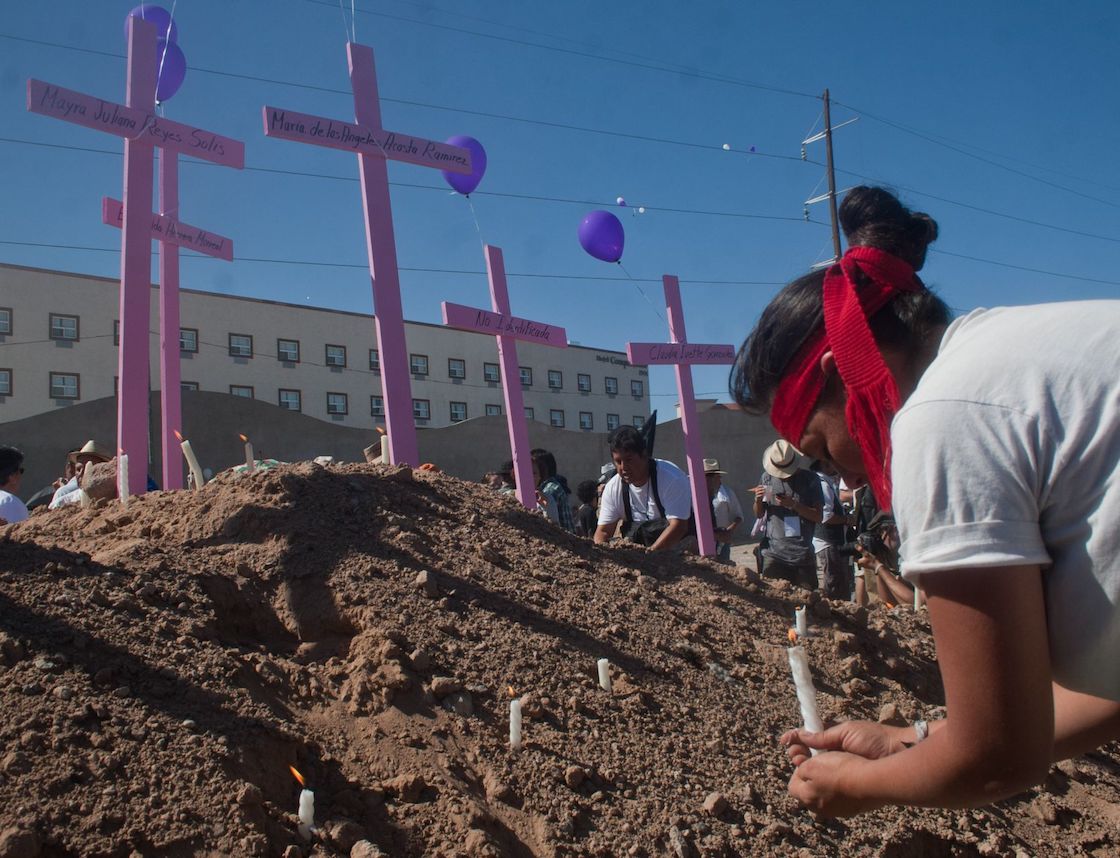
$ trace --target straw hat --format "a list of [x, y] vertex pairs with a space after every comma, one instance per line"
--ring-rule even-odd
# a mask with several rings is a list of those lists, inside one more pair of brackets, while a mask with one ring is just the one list
[[98, 461], [105, 462], [110, 461], [113, 457], [106, 449], [93, 440], [89, 440], [74, 455], [75, 460], [84, 457], [89, 457]]
[[763, 454], [763, 466], [768, 474], [781, 479], [790, 479], [799, 468], [799, 454], [795, 447], [784, 439], [780, 439], [769, 446]]
[[600, 476], [598, 479], [598, 484], [604, 484], [610, 480], [617, 473], [617, 469], [613, 463], [608, 463], [601, 466]]
[[712, 458], [705, 458], [703, 461], [703, 469], [705, 474], [713, 474], [726, 475], [726, 471], [720, 469], [720, 467], [718, 459]]

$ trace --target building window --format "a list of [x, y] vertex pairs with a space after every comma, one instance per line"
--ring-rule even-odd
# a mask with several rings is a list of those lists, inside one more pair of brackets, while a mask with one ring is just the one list
[[250, 358], [253, 357], [253, 337], [249, 335], [229, 333], [229, 356]]
[[451, 422], [461, 422], [467, 419], [467, 404], [464, 402], [453, 402], [450, 403], [450, 418]]
[[619, 389], [618, 384], [618, 379], [615, 377], [607, 377], [604, 379], [605, 383], [605, 393], [608, 395], [616, 395]]
[[579, 414], [579, 425], [581, 430], [593, 430], [593, 417], [591, 412], [580, 411]]
[[384, 401], [382, 396], [373, 395], [370, 397], [371, 407], [371, 416], [378, 418], [384, 418], [385, 414], [384, 409]]
[[279, 360], [286, 362], [300, 362], [300, 343], [298, 340], [286, 339], [277, 339], [277, 356]]
[[229, 393], [233, 396], [252, 399], [254, 396], [254, 389], [252, 386], [238, 385], [229, 385]]
[[113, 342], [114, 346], [119, 346], [120, 342], [120, 320], [114, 320], [113, 325]]
[[581, 374], [577, 374], [577, 387], [580, 392], [589, 393], [591, 392], [591, 378], [589, 374], [579, 373]]
[[645, 418], [641, 415], [634, 415], [632, 423], [633, 426], [640, 429], [644, 426], [645, 422]]
[[533, 382], [533, 375], [531, 367], [519, 367], [519, 373], [520, 383], [524, 386], [531, 386]]
[[413, 375], [427, 376], [429, 373], [429, 361], [427, 355], [417, 354], [410, 354], [410, 370]]
[[346, 347], [341, 345], [333, 345], [329, 344], [325, 346], [325, 364], [329, 367], [342, 368], [347, 366]]
[[413, 409], [414, 419], [419, 420], [430, 420], [430, 401], [425, 399], [413, 399]]
[[644, 383], [640, 380], [631, 380], [630, 384], [632, 397], [642, 397], [644, 394]]
[[180, 328], [180, 352], [198, 353], [198, 329]]
[[549, 415], [550, 419], [550, 425], [557, 428], [564, 428], [565, 422], [564, 411], [561, 409], [550, 409]]
[[380, 371], [379, 349], [369, 349], [369, 369], [372, 371]]
[[465, 379], [466, 375], [465, 360], [453, 358], [448, 358], [448, 376], [452, 379]]
[[535, 420], [535, 412], [533, 407], [524, 407], [524, 413], [526, 421], [531, 421]]
[[188, 381], [181, 381], [180, 386], [182, 391], [196, 391], [200, 390], [198, 382]]
[[75, 341], [79, 339], [79, 317], [77, 316], [54, 314], [49, 315], [50, 321], [50, 338], [57, 340], [68, 340]]
[[49, 376], [50, 382], [50, 396], [55, 399], [78, 399], [80, 392], [80, 374], [51, 372]]
[[13, 316], [13, 312], [11, 308], [0, 308], [0, 334], [12, 334]]
[[606, 414], [606, 427], [608, 431], [612, 431], [620, 427], [620, 416], [617, 414]]
[[297, 389], [279, 389], [279, 406], [284, 409], [299, 412], [301, 411], [301, 392]]
[[483, 368], [483, 377], [485, 382], [492, 383], [499, 383], [501, 379], [499, 364], [493, 363], [484, 363]]
[[328, 415], [344, 415], [348, 414], [348, 397], [347, 393], [333, 392], [326, 393], [327, 411]]
[[497, 404], [485, 404], [485, 416], [501, 416], [502, 412], [502, 406]]
[[548, 387], [551, 389], [562, 389], [563, 385], [562, 372], [557, 370], [549, 370], [547, 374], [548, 376]]
[[12, 370], [6, 368], [4, 369], [0, 369], [0, 396], [7, 396], [12, 394]]

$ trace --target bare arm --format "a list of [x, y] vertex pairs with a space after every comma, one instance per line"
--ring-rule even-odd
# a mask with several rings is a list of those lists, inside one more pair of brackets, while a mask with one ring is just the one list
[[596, 529], [593, 536], [593, 540], [595, 544], [602, 544], [608, 542], [614, 534], [619, 522], [615, 521], [610, 523], [597, 525]]
[[651, 550], [655, 551], [669, 548], [676, 544], [687, 535], [688, 525], [688, 521], [680, 519], [667, 519], [668, 523], [666, 527], [659, 536], [657, 540], [650, 546]]

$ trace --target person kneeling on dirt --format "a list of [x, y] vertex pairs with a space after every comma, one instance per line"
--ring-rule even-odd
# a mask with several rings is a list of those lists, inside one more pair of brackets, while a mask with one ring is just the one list
[[676, 546], [688, 535], [691, 516], [691, 488], [687, 475], [671, 462], [649, 457], [644, 439], [638, 430], [630, 425], [612, 431], [608, 443], [618, 473], [607, 482], [602, 495], [594, 541], [599, 545], [609, 540], [621, 521], [623, 537], [656, 550], [665, 550]]

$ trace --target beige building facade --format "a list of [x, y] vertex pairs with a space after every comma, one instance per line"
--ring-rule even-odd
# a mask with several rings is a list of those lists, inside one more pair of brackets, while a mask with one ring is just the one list
[[[385, 425], [377, 347], [371, 315], [182, 289], [179, 360], [184, 389], [241, 396], [345, 427], [370, 429]], [[0, 424], [116, 395], [119, 281], [109, 278], [0, 264]], [[648, 372], [629, 364], [623, 352], [576, 346], [560, 349], [518, 342], [521, 385], [527, 417], [557, 429], [596, 433], [643, 421], [649, 414]], [[416, 427], [439, 428], [474, 418], [504, 414], [504, 401], [495, 338], [425, 323], [405, 322]], [[151, 388], [159, 389], [158, 287], [151, 287]]]

